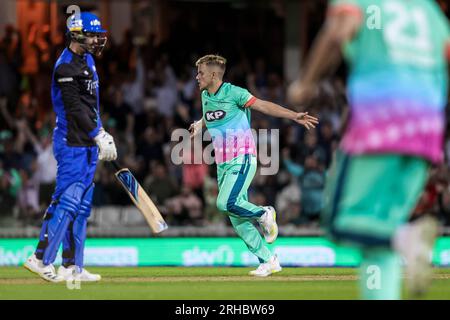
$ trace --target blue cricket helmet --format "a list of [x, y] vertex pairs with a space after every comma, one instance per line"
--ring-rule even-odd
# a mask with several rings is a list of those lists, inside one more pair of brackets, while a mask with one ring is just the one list
[[[76, 13], [69, 17], [67, 22], [68, 34], [71, 40], [77, 42], [87, 51], [97, 56], [100, 56], [102, 51], [105, 46], [108, 38], [104, 35], [107, 31], [102, 28], [100, 20], [96, 15], [89, 12], [82, 12], [80, 13]], [[91, 38], [95, 38], [95, 43]]]
[[102, 28], [100, 19], [94, 14], [89, 12], [82, 12], [78, 14], [73, 14], [69, 19], [68, 24], [68, 28], [70, 32], [76, 31], [80, 31], [84, 33], [90, 32], [93, 33], [106, 33], [107, 31]]

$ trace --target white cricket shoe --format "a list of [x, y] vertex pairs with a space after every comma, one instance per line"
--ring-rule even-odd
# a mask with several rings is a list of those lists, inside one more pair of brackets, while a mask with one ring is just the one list
[[55, 270], [54, 266], [52, 264], [45, 266], [42, 261], [36, 258], [35, 254], [31, 255], [26, 261], [23, 266], [30, 271], [37, 274], [43, 279], [47, 281], [55, 283], [64, 281], [64, 278], [58, 275]]
[[276, 255], [275, 255], [271, 257], [269, 261], [265, 263], [261, 263], [257, 269], [249, 272], [249, 276], [250, 275], [261, 277], [266, 277], [274, 273], [276, 273], [282, 271], [282, 267], [281, 267], [277, 257]]
[[42, 260], [37, 259], [35, 254], [33, 254], [29, 257], [28, 257], [23, 266], [30, 271], [34, 273], [38, 274], [40, 270], [43, 266]]
[[398, 232], [394, 241], [395, 247], [399, 253], [403, 256], [406, 261], [406, 272], [407, 276], [406, 283], [408, 291], [415, 296], [421, 295], [425, 293], [431, 283], [432, 275], [431, 255], [435, 239], [437, 235], [437, 223], [435, 219], [429, 216], [426, 216], [417, 220], [402, 227]]
[[57, 273], [67, 281], [69, 281], [73, 279], [74, 270], [75, 270], [74, 266], [70, 266], [66, 268], [62, 265], [58, 268], [58, 269]]
[[67, 268], [61, 265], [58, 269], [58, 275], [62, 276], [66, 281], [78, 280], [84, 282], [93, 282], [100, 281], [102, 277], [98, 274], [93, 274], [89, 272], [84, 268], [83, 268], [81, 273], [77, 273], [76, 270], [76, 266], [72, 265], [68, 267]]
[[274, 208], [270, 206], [266, 206], [264, 207], [265, 213], [257, 220], [261, 227], [264, 235], [265, 241], [270, 244], [274, 242], [277, 238], [278, 234], [278, 227], [276, 221], [276, 213]]

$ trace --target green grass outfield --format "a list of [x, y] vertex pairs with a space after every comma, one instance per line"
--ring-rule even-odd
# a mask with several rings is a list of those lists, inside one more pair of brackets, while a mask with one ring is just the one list
[[[255, 278], [246, 275], [251, 268], [187, 267], [129, 267], [89, 268], [90, 272], [99, 273], [104, 277], [100, 283], [81, 283], [81, 288], [71, 290], [67, 288], [66, 283], [54, 284], [46, 282], [22, 267], [0, 267], [0, 299], [154, 299], [175, 300], [206, 299], [210, 300], [259, 299], [296, 299], [358, 299], [357, 280], [357, 269], [345, 268], [284, 268], [282, 272], [266, 278]], [[435, 268], [433, 284], [423, 299], [450, 299], [450, 268]]]

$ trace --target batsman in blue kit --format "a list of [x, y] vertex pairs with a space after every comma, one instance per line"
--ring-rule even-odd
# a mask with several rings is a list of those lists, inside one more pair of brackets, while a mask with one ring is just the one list
[[[39, 241], [35, 253], [25, 261], [24, 267], [51, 282], [57, 282], [73, 279], [84, 281], [100, 281], [100, 275], [90, 274], [83, 266], [84, 245], [86, 236], [87, 220], [90, 215], [94, 186], [93, 180], [98, 160], [112, 161], [116, 159], [117, 153], [113, 138], [103, 129], [99, 111], [99, 81], [93, 56], [99, 56], [107, 41], [106, 34], [98, 17], [92, 13], [82, 12], [71, 16], [68, 21], [69, 46], [62, 52], [54, 67], [51, 89], [53, 107], [56, 114], [56, 125], [53, 135], [53, 151], [58, 164], [55, 190], [52, 196], [52, 201], [45, 214]], [[63, 249], [61, 265], [57, 273], [53, 265], [61, 243]]]

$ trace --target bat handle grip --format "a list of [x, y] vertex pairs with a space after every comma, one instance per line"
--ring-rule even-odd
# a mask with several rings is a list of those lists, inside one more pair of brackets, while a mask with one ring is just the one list
[[114, 160], [112, 161], [111, 162], [111, 163], [116, 170], [119, 171], [121, 168], [118, 163]]

